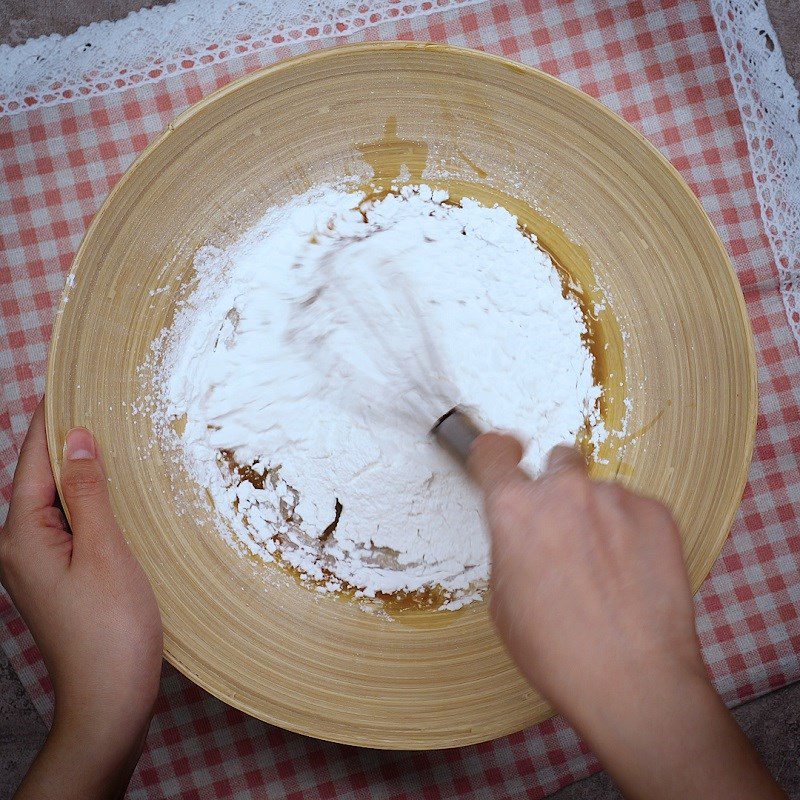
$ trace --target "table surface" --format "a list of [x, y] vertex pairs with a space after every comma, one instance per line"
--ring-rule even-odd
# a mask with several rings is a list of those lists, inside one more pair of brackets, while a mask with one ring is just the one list
[[[792, 798], [800, 799], [800, 684], [794, 684], [745, 704], [734, 711], [737, 720], [762, 756], [768, 767]], [[19, 44], [28, 38], [55, 32], [65, 34], [95, 20], [120, 18], [140, 8], [166, 4], [172, 0], [5, 0], [0, 7], [0, 43]], [[9, 800], [31, 761], [44, 740], [47, 730], [5, 657], [0, 650], [0, 800]], [[797, 13], [797, 0], [767, 0], [767, 7], [785, 56], [788, 70], [800, 88], [800, 18]], [[601, 772], [567, 787], [552, 797], [556, 800], [615, 800], [622, 797], [608, 776]]]

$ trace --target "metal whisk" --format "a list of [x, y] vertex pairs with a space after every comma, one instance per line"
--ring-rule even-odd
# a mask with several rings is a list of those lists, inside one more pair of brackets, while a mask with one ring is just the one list
[[[369, 256], [368, 247], [361, 238], [353, 238], [319, 259], [317, 277], [322, 280], [297, 306], [299, 320], [314, 308], [327, 308], [341, 325], [356, 325], [365, 336], [362, 343], [370, 353], [377, 366], [384, 365], [399, 372], [407, 389], [398, 400], [419, 420], [429, 420], [431, 434], [440, 445], [462, 464], [466, 462], [472, 443], [483, 432], [459, 400], [459, 392], [449, 377], [443, 360], [406, 274], [390, 269], [403, 255], [391, 260], [385, 259], [357, 273], [350, 267], [361, 257]], [[414, 345], [406, 351], [393, 340], [392, 332], [397, 333], [399, 324], [404, 327]], [[295, 326], [295, 331], [302, 329], [302, 321]], [[348, 263], [339, 263], [346, 254]], [[377, 345], [378, 355], [372, 348]]]

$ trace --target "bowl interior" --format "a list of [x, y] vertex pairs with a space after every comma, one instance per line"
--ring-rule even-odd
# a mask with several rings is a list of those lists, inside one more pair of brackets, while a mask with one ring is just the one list
[[74, 263], [75, 278], [55, 324], [47, 388], [48, 435], [56, 473], [64, 434], [75, 424], [94, 428], [106, 456], [114, 511], [155, 587], [164, 620], [166, 657], [189, 677], [221, 699], [259, 718], [319, 738], [388, 749], [449, 747], [495, 738], [547, 717], [551, 709], [521, 678], [492, 631], [484, 603], [456, 612], [405, 612], [390, 618], [364, 613], [354, 601], [316, 594], [279, 569], [249, 563], [223, 541], [204, 509], [186, 515], [175, 500], [188, 480], [160, 447], [147, 415], [131, 413], [143, 390], [140, 367], [190, 279], [197, 247], [234, 241], [271, 207], [318, 182], [419, 180], [509, 205], [587, 288], [601, 287], [610, 308], [600, 323], [609, 346], [605, 351], [609, 419], [618, 424], [628, 402], [628, 428], [593, 469], [665, 501], [679, 519], [693, 588], [700, 586], [722, 545], [742, 492], [753, 441], [756, 398], [752, 342], [739, 286], [710, 223], [675, 171], [638, 134], [586, 96], [543, 74], [493, 57], [440, 45], [369, 44], [316, 53], [254, 74], [209, 97], [178, 118], [120, 181], [92, 225]]

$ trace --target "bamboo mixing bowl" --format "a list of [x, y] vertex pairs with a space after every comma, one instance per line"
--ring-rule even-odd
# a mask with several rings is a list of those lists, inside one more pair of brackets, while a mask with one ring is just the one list
[[674, 170], [639, 134], [591, 98], [540, 72], [496, 57], [439, 45], [381, 42], [318, 52], [260, 71], [228, 86], [187, 110], [147, 149], [114, 188], [80, 246], [54, 329], [47, 379], [47, 438], [57, 477], [64, 433], [78, 423], [94, 429], [106, 458], [114, 512], [156, 590], [164, 621], [166, 658], [191, 679], [229, 704], [277, 725], [315, 737], [378, 748], [441, 748], [474, 743], [516, 731], [551, 714], [550, 707], [524, 683], [494, 634], [483, 602], [457, 612], [406, 611], [389, 618], [363, 612], [354, 601], [316, 593], [276, 567], [253, 565], [222, 540], [205, 507], [183, 514], [175, 498], [188, 479], [162, 449], [147, 416], [130, 413], [143, 389], [138, 371], [156, 334], [172, 320], [176, 299], [191, 277], [194, 252], [203, 244], [232, 242], [271, 206], [315, 184], [351, 176], [385, 182], [401, 175], [509, 205], [591, 295], [595, 283], [604, 289], [608, 309], [598, 317], [609, 423], [617, 426], [627, 397], [629, 427], [594, 471], [664, 500], [679, 519], [693, 589], [699, 587], [720, 550], [741, 497], [753, 444], [757, 398], [752, 339], [739, 286], [720, 242], [697, 201]]

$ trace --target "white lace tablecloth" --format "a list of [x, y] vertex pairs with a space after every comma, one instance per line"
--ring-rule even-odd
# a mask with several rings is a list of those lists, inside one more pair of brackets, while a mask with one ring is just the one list
[[763, 0], [711, 0], [718, 31], [724, 50], [747, 138], [755, 185], [759, 198], [763, 222], [774, 254], [789, 322], [800, 346], [800, 102], [797, 89], [787, 72], [782, 52]]

